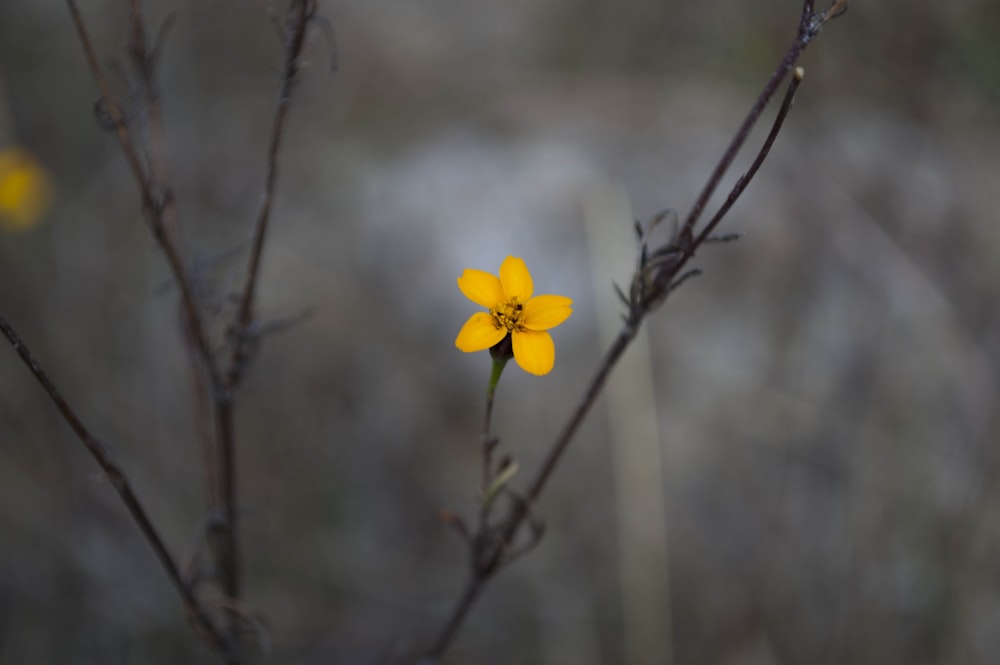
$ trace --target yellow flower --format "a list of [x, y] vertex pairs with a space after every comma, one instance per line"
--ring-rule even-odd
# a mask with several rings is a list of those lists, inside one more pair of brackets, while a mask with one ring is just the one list
[[570, 298], [556, 295], [542, 295], [533, 297], [533, 280], [523, 260], [509, 255], [501, 265], [499, 277], [479, 270], [467, 269], [457, 281], [459, 288], [466, 297], [490, 311], [473, 314], [463, 326], [455, 341], [457, 348], [464, 352], [473, 352], [491, 348], [510, 335], [514, 358], [520, 367], [531, 374], [542, 375], [549, 373], [554, 365], [555, 351], [553, 340], [547, 331], [565, 321], [572, 312]]
[[45, 213], [49, 204], [51, 188], [49, 177], [43, 168], [29, 152], [18, 148], [0, 149], [0, 229], [25, 230], [35, 225]]

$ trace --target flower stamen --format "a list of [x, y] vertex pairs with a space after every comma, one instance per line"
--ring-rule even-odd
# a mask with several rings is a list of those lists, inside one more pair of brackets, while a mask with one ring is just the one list
[[505, 302], [501, 303], [490, 311], [493, 320], [498, 329], [506, 328], [510, 332], [520, 331], [524, 329], [523, 324], [523, 305], [515, 298], [511, 298]]

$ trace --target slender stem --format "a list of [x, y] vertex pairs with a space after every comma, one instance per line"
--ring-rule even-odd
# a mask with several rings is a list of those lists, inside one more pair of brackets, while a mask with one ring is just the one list
[[172, 189], [168, 163], [165, 148], [165, 134], [163, 126], [163, 117], [158, 88], [156, 84], [154, 56], [147, 46], [145, 26], [142, 16], [142, 0], [130, 0], [129, 55], [141, 81], [141, 91], [145, 105], [145, 116], [147, 124], [147, 152], [150, 182], [164, 193], [162, 208], [162, 215], [165, 235], [170, 243], [180, 252], [182, 245], [175, 197], [171, 195]]
[[221, 509], [222, 501], [219, 487], [220, 475], [217, 470], [219, 463], [215, 442], [213, 423], [215, 408], [214, 394], [209, 389], [208, 380], [201, 368], [201, 362], [195, 353], [189, 351], [195, 348], [195, 343], [191, 340], [189, 326], [182, 326], [182, 331], [187, 337], [186, 341], [189, 352], [186, 357], [188, 363], [196, 434], [200, 447], [202, 472], [207, 511], [208, 515], [218, 515]]
[[[524, 504], [531, 504], [538, 499], [545, 487], [554, 469], [603, 388], [610, 373], [639, 330], [642, 321], [640, 320], [626, 323], [604, 356], [581, 401], [577, 406], [558, 437], [549, 450], [542, 464], [529, 487]], [[519, 511], [518, 527], [527, 512], [527, 506]]]
[[[491, 423], [496, 387], [509, 358], [498, 357], [493, 359], [491, 374], [488, 385], [483, 427], [481, 436], [482, 454], [482, 475], [481, 492], [484, 497], [492, 481], [492, 453], [495, 446], [495, 442], [491, 433]], [[484, 511], [486, 506], [484, 502]]]
[[[168, 160], [166, 156], [163, 115], [156, 75], [156, 53], [148, 47], [141, 0], [130, 0], [128, 54], [141, 84], [139, 88], [144, 102], [144, 114], [146, 133], [146, 147], [150, 186], [163, 193], [161, 214], [166, 242], [181, 253], [184, 246], [178, 215], [176, 197], [172, 195], [173, 189]], [[218, 484], [217, 462], [209, 425], [208, 406], [210, 402], [207, 380], [197, 350], [199, 345], [197, 329], [200, 324], [187, 315], [182, 307], [182, 335], [187, 347], [195, 352], [188, 355], [196, 426], [201, 450], [205, 489], [209, 513], [216, 514], [221, 506]]]
[[486, 566], [491, 575], [501, 562], [507, 546], [512, 543], [522, 524], [530, 513], [532, 505], [538, 500], [560, 459], [565, 452], [582, 422], [593, 406], [612, 370], [635, 337], [642, 324], [642, 314], [638, 314], [638, 319], [627, 321], [605, 354], [583, 397], [574, 410], [558, 437], [550, 448], [530, 485], [524, 500], [515, 502], [505, 524], [502, 541], [505, 547], [498, 548], [493, 560]]
[[234, 328], [235, 340], [227, 371], [227, 385], [232, 388], [238, 385], [252, 347], [247, 333], [254, 316], [253, 308], [262, 255], [271, 216], [272, 204], [278, 176], [278, 159], [294, 88], [301, 68], [301, 58], [308, 26], [315, 9], [314, 3], [309, 0], [293, 0], [286, 22], [284, 67], [281, 87], [279, 92], [277, 109], [273, 120], [269, 143], [264, 190], [255, 225], [251, 249]]
[[[789, 112], [796, 92], [804, 77], [804, 70], [797, 68], [783, 100], [771, 129], [764, 143], [747, 171], [739, 177], [724, 203], [713, 217], [702, 229], [693, 243], [695, 247], [700, 246], [710, 235], [743, 193], [765, 160], [778, 135]], [[684, 265], [680, 263], [679, 269]]]
[[155, 238], [167, 259], [181, 294], [182, 306], [198, 353], [214, 387], [220, 386], [222, 381], [208, 342], [201, 316], [179, 248], [173, 243], [168, 235], [163, 218], [164, 207], [173, 196], [167, 191], [160, 198], [154, 195], [151, 184], [145, 173], [122, 110], [112, 94], [106, 77], [99, 63], [87, 30], [81, 16], [75, 0], [65, 0], [79, 36], [88, 63], [99, 89], [103, 107], [108, 114], [122, 150], [139, 188], [142, 201], [142, 208], [149, 222]]
[[[814, 21], [812, 1], [805, 0], [798, 34], [739, 129], [736, 136], [723, 156], [685, 223], [684, 229], [692, 229], [706, 203], [759, 118], [761, 113], [787, 72], [794, 64], [819, 28]], [[526, 504], [531, 504], [540, 496], [551, 474], [585, 416], [603, 387], [608, 375], [634, 337], [641, 325], [644, 313], [639, 311], [635, 320], [627, 321], [605, 356], [581, 401], [544, 459], [542, 466], [529, 487]], [[677, 270], [681, 269], [695, 247], [701, 244], [735, 202], [764, 161], [780, 130], [791, 106], [795, 92], [802, 79], [801, 70], [797, 70], [794, 79], [787, 92], [770, 133], [747, 173], [742, 176], [722, 208], [688, 248], [686, 256], [678, 263]], [[511, 531], [512, 536], [528, 511], [529, 505], [523, 508], [515, 508], [518, 518]], [[825, 21], [835, 8], [846, 3], [836, 1], [821, 19]]]
[[[217, 438], [220, 443], [218, 472], [221, 476], [219, 486], [222, 505], [222, 527], [221, 540], [222, 550], [219, 562], [223, 589], [230, 602], [237, 602], [241, 594], [240, 560], [239, 553], [236, 479], [234, 434], [233, 429], [234, 419], [232, 393], [224, 393], [215, 397]], [[238, 626], [238, 616], [233, 612], [230, 630], [235, 631]]]
[[231, 662], [228, 644], [181, 576], [179, 568], [135, 493], [124, 471], [112, 457], [107, 448], [90, 433], [5, 318], [0, 315], [0, 330], [53, 402], [61, 415], [102, 470], [119, 495], [136, 524], [156, 555], [180, 597], [188, 614], [201, 634], [208, 640], [209, 644]]
[[240, 565], [238, 531], [234, 397], [253, 349], [255, 336], [250, 333], [254, 317], [253, 308], [263, 249], [271, 216], [272, 204], [278, 176], [278, 159], [294, 86], [298, 79], [307, 27], [315, 9], [314, 3], [309, 0], [293, 0], [286, 21], [284, 70], [277, 108], [270, 133], [264, 190], [256, 221], [245, 280], [232, 330], [232, 345], [223, 380], [215, 392], [216, 426], [219, 459], [218, 468], [223, 520], [221, 574], [224, 589], [231, 602], [240, 598]]
[[436, 658], [442, 655], [447, 649], [462, 625], [470, 610], [484, 589], [487, 578], [477, 574], [473, 573], [467, 580], [461, 595], [447, 622], [431, 646], [426, 652], [426, 656]]
[[681, 237], [691, 237], [705, 207], [749, 135], [761, 114], [792, 67], [808, 44], [810, 39], [809, 28], [813, 12], [813, 2], [806, 0], [803, 4], [798, 35], [786, 52], [739, 128], [696, 200], [681, 229]]

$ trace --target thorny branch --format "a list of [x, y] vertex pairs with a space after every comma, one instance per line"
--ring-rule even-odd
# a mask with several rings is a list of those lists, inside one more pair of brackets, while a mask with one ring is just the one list
[[[482, 519], [476, 533], [468, 533], [466, 528], [452, 513], [446, 513], [446, 520], [464, 534], [469, 550], [470, 567], [465, 585], [448, 619], [424, 656], [432, 662], [449, 648], [462, 624], [489, 581], [516, 557], [517, 550], [513, 546], [526, 520], [533, 527], [532, 507], [541, 496], [556, 466], [603, 388], [607, 378], [638, 332], [647, 315], [659, 307], [676, 287], [693, 273], [683, 271], [700, 246], [712, 240], [712, 232], [749, 184], [766, 157], [783, 124], [803, 75], [801, 68], [797, 69], [776, 117], [773, 127], [746, 173], [740, 177], [716, 215], [695, 234], [697, 224], [705, 207], [766, 107], [805, 49], [826, 23], [846, 12], [849, 0], [834, 0], [824, 12], [816, 13], [813, 0], [804, 0], [797, 34], [702, 189], [684, 223], [668, 244], [650, 251], [647, 243], [648, 231], [638, 227], [641, 245], [639, 262], [627, 295], [620, 292], [627, 308], [622, 329], [602, 359], [581, 400], [546, 455], [523, 497], [515, 497], [506, 515], [497, 521]], [[533, 528], [532, 536], [536, 541], [539, 533]]]

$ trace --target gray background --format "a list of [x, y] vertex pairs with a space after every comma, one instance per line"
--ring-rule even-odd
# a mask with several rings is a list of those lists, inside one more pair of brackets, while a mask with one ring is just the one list
[[[1000, 648], [1000, 532], [997, 527], [1000, 246], [995, 190], [999, 179], [1000, 14], [992, 2], [855, 2], [805, 53], [806, 81], [772, 156], [724, 227], [747, 234], [738, 244], [704, 250], [696, 261], [707, 273], [684, 288], [648, 324], [656, 439], [612, 437], [606, 402], [599, 403], [539, 507], [550, 528], [543, 545], [491, 586], [451, 653], [454, 663], [637, 663], [625, 579], [631, 574], [669, 596], [669, 611], [656, 615], [675, 663], [993, 663]], [[337, 35], [340, 70], [330, 74], [330, 48], [315, 33], [284, 146], [280, 187], [263, 268], [260, 312], [266, 319], [313, 311], [305, 323], [266, 340], [239, 398], [241, 508], [247, 601], [267, 625], [273, 663], [387, 663], [427, 640], [443, 620], [464, 576], [464, 550], [435, 517], [442, 506], [470, 516], [475, 508], [478, 434], [489, 357], [455, 351], [453, 337], [472, 310], [454, 284], [465, 267], [494, 271], [508, 253], [524, 257], [540, 290], [574, 297], [575, 315], [555, 332], [558, 356], [553, 374], [540, 380], [511, 367], [501, 383], [494, 425], [506, 448], [531, 470], [575, 403], [601, 352], [599, 295], [630, 268], [600, 273], [583, 220], [593, 192], [626, 193], [637, 217], [670, 206], [685, 210], [795, 31], [799, 2], [517, 0], [501, 3], [442, 0], [321, 1]], [[113, 137], [98, 130], [91, 111], [97, 93], [63, 3], [5, 0], [0, 6], [0, 145], [21, 144], [33, 150], [53, 174], [57, 196], [47, 220], [28, 233], [0, 235], [0, 311], [18, 328], [91, 429], [112, 447], [178, 557], [192, 551], [205, 505], [189, 377], [168, 272], [138, 212], [138, 197]], [[213, 663], [189, 630], [174, 592], [118, 500], [12, 351], [0, 348], [0, 663]], [[238, 284], [260, 188], [281, 56], [265, 2], [148, 2], [151, 26], [175, 15], [161, 67], [168, 145], [186, 241], [201, 265], [207, 300], [223, 307]], [[653, 444], [662, 462], [661, 503], [624, 507], [615, 446]], [[93, 1], [81, 7], [105, 63], [124, 60], [125, 2]], [[624, 569], [622, 514], [649, 528], [655, 556], [643, 570]], [[629, 218], [605, 220], [629, 240]], [[650, 645], [646, 662], [668, 660]]]

